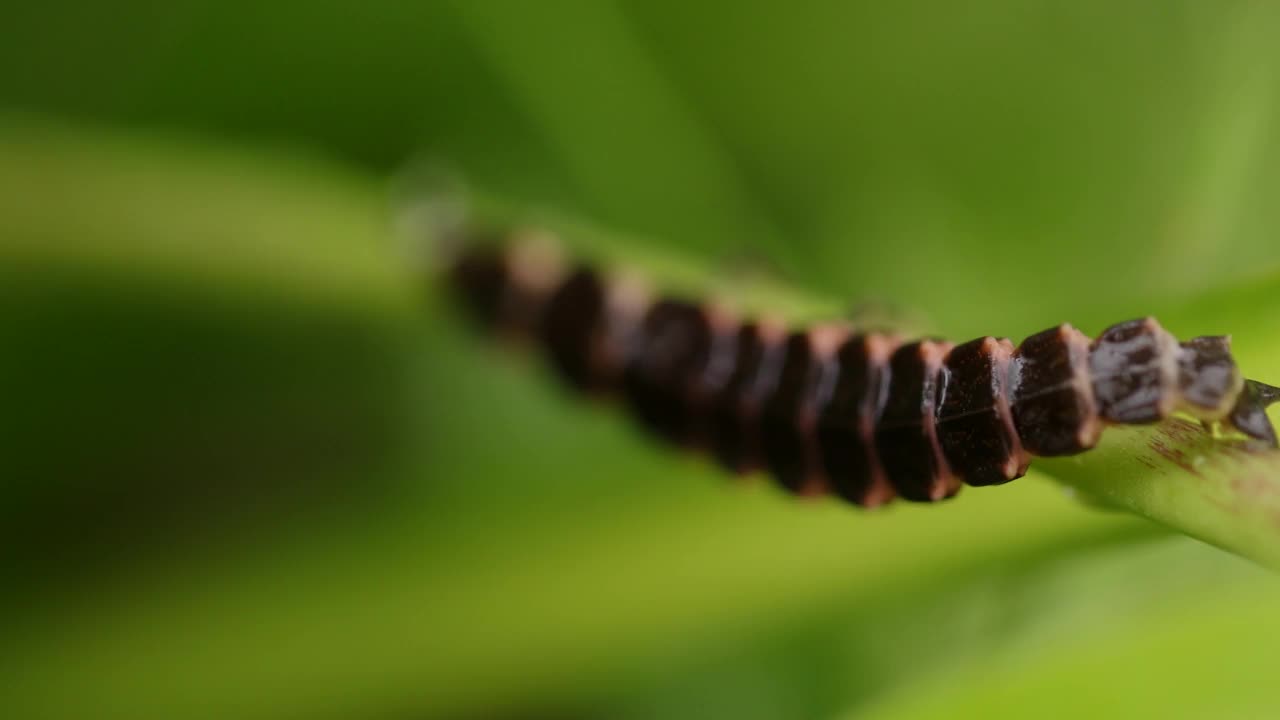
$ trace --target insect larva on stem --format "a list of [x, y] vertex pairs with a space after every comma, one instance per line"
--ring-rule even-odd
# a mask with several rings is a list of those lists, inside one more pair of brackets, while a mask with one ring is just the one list
[[937, 339], [910, 340], [830, 323], [792, 329], [770, 318], [735, 317], [718, 305], [681, 297], [650, 296], [632, 277], [564, 265], [555, 253], [532, 251], [516, 237], [502, 244], [476, 242], [456, 255], [450, 277], [474, 317], [491, 328], [537, 338], [559, 374], [573, 387], [591, 393], [620, 393], [637, 419], [654, 434], [680, 446], [702, 448], [736, 474], [765, 467], [788, 491], [803, 495], [830, 493], [871, 508], [896, 497], [928, 503], [955, 496], [962, 484], [981, 486], [1005, 483], [1023, 475], [1032, 458], [1079, 454], [1095, 447], [1106, 426], [1152, 424], [1179, 412], [1246, 436], [1255, 445], [1275, 448], [1278, 440], [1264, 408], [1280, 399], [1280, 389], [1241, 377], [1225, 336], [1198, 337], [1181, 343], [1150, 317], [1115, 324], [1093, 339], [1066, 323], [1032, 335], [1016, 346], [1006, 338], [984, 337], [956, 345]]

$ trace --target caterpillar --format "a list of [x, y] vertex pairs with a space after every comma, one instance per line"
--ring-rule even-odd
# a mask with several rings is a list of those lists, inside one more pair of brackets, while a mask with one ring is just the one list
[[555, 372], [573, 389], [592, 395], [618, 395], [641, 426], [672, 445], [705, 451], [729, 472], [740, 474], [766, 469], [782, 487], [800, 496], [833, 493], [857, 506], [876, 507], [895, 499], [928, 503], [953, 497], [963, 486], [999, 485], [1023, 476], [1033, 458], [1074, 455], [1094, 448], [1106, 426], [1154, 424], [1177, 412], [1246, 436], [1254, 445], [1276, 448], [1278, 439], [1264, 409], [1280, 397], [1280, 388], [1243, 378], [1233, 358], [1228, 336], [1204, 336], [1180, 342], [1150, 316], [1114, 324], [1093, 339], [1066, 323], [1013, 342], [988, 335], [958, 345], [936, 338], [906, 339], [889, 332], [857, 330], [837, 321], [796, 328], [768, 318], [739, 317], [719, 305], [680, 297], [650, 296], [635, 279], [565, 262], [543, 242], [520, 240], [518, 232], [492, 233], [466, 229], [446, 271], [448, 282], [472, 317], [489, 330], [540, 344]]

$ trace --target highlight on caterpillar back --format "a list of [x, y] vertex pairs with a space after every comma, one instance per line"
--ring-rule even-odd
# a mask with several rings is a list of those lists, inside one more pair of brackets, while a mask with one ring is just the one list
[[633, 278], [565, 260], [548, 234], [524, 229], [493, 230], [460, 222], [443, 229], [451, 253], [441, 269], [472, 319], [492, 332], [536, 342], [562, 380], [581, 393], [620, 395], [638, 423], [666, 442], [705, 451], [733, 474], [765, 469], [787, 490], [802, 495], [833, 493], [859, 506], [875, 507], [895, 498], [926, 502], [952, 497], [963, 485], [1000, 485], [1024, 475], [1032, 458], [1073, 455], [1093, 448], [1108, 425], [1154, 424], [1177, 412], [1246, 437], [1255, 446], [1277, 448], [1277, 437], [1264, 409], [1280, 398], [1280, 389], [1242, 377], [1232, 356], [1229, 336], [1196, 337], [1181, 343], [1150, 317], [1117, 323], [1093, 339], [1066, 323], [1014, 343], [992, 335], [957, 344], [935, 339], [909, 340], [888, 332], [858, 330], [838, 321], [794, 328], [769, 318], [740, 316], [715, 303], [651, 295]]

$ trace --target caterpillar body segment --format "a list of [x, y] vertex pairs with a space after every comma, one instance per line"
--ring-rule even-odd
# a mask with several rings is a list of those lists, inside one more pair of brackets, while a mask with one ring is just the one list
[[987, 336], [956, 346], [947, 356], [946, 365], [945, 392], [937, 410], [939, 442], [953, 472], [963, 478], [967, 484], [976, 486], [1001, 484], [1022, 476], [1028, 467], [1030, 456], [1024, 449], [1014, 423], [1009, 396], [1010, 375], [1015, 349], [1009, 340]]
[[784, 326], [769, 320], [759, 319], [742, 323], [734, 335], [733, 366], [725, 373], [726, 381], [717, 388], [713, 402], [710, 432], [712, 453], [720, 464], [732, 473], [744, 474], [762, 467], [760, 419], [766, 395], [771, 388], [771, 381], [778, 366], [782, 340], [785, 335]]
[[642, 319], [623, 377], [623, 392], [640, 424], [667, 441], [683, 446], [695, 446], [700, 443], [703, 430], [695, 420], [704, 413], [711, 394], [707, 376], [718, 333], [709, 310], [691, 303], [673, 300], [659, 300], [650, 307]]
[[1033, 457], [1073, 455], [1093, 448], [1108, 425], [1157, 423], [1177, 411], [1240, 432], [1256, 444], [1274, 448], [1278, 440], [1264, 408], [1280, 398], [1280, 389], [1242, 378], [1231, 355], [1229, 337], [1211, 335], [1180, 342], [1149, 317], [1112, 325], [1093, 340], [1067, 323], [1036, 333], [1015, 346], [1009, 339], [987, 336], [956, 345], [937, 339], [911, 340], [832, 323], [794, 329], [768, 317], [737, 317], [720, 306], [681, 298], [652, 296], [633, 278], [564, 264], [557, 254], [515, 243], [470, 243], [454, 258], [450, 279], [474, 318], [500, 332], [536, 339], [559, 375], [572, 387], [587, 393], [619, 393], [643, 428], [675, 445], [702, 449], [734, 474], [766, 469], [788, 491], [802, 495], [833, 494], [860, 506], [875, 507], [896, 498], [929, 503], [954, 496], [964, 484], [980, 486], [1003, 484], [1024, 475]]
[[882, 398], [887, 397], [890, 379], [889, 360], [900, 341], [886, 334], [856, 334], [841, 345], [836, 354], [836, 369], [831, 391], [821, 409], [818, 428], [819, 445], [833, 492], [850, 502], [866, 507], [876, 507], [893, 499], [897, 493], [885, 472], [876, 443], [876, 429], [882, 410]]

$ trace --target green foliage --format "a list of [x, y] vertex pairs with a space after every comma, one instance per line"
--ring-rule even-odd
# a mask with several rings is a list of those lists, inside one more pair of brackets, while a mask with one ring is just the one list
[[18, 717], [376, 715], [705, 717], [890, 716], [1267, 716], [1276, 709], [1266, 671], [1277, 643], [1275, 580], [1252, 564], [1103, 505], [1122, 507], [1273, 566], [1277, 559], [1274, 462], [1171, 430], [1112, 432], [1096, 454], [1047, 464], [1010, 487], [967, 491], [953, 503], [872, 513], [791, 500], [761, 482], [735, 487], [695, 460], [653, 451], [616, 414], [570, 401], [532, 363], [483, 347], [413, 277], [388, 221], [390, 174], [421, 153], [457, 164], [481, 191], [520, 206], [558, 207], [579, 241], [683, 283], [717, 285], [727, 265], [761, 264], [803, 313], [870, 299], [929, 314], [924, 328], [949, 335], [1022, 334], [1068, 319], [1085, 329], [1151, 312], [1179, 336], [1230, 331], [1247, 375], [1280, 379], [1277, 278], [1276, 10], [1264, 3], [843, 3], [788, 10], [761, 1], [699, 8], [671, 2], [407, 3], [217, 3], [182, 0], [159, 11], [145, 3], [15, 7], [0, 27], [0, 99], [14, 114], [0, 126], [0, 440], [0, 525], [5, 526], [0, 696]]

